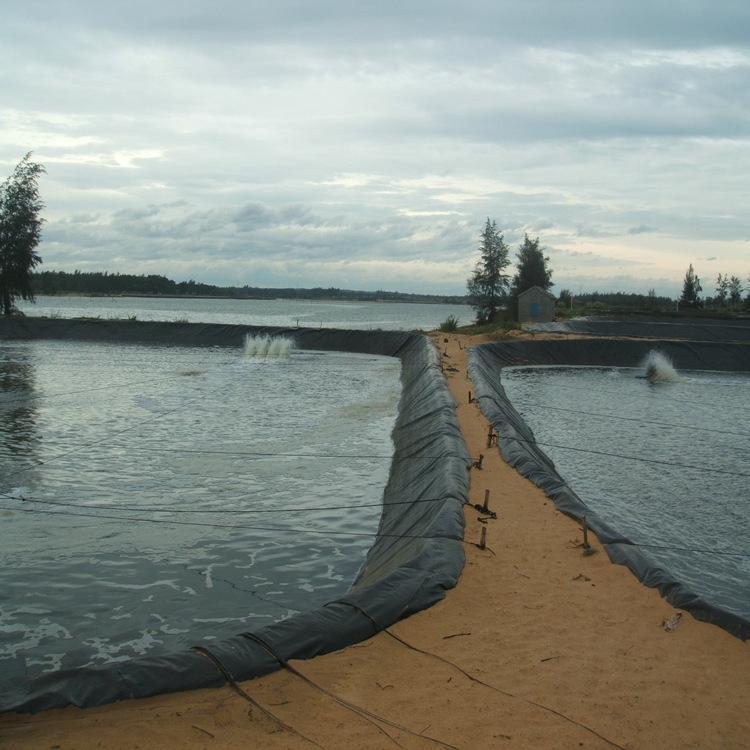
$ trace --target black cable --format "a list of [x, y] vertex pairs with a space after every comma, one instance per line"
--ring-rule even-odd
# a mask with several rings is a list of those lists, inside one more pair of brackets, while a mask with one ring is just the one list
[[[39, 509], [29, 509], [22, 506], [19, 510], [26, 513], [48, 515], [60, 515], [72, 518], [82, 517], [95, 519], [171, 525], [202, 527], [243, 531], [262, 531], [299, 534], [300, 533], [315, 534], [328, 536], [371, 537], [375, 539], [383, 538], [402, 539], [422, 539], [447, 538], [439, 535], [432, 536], [401, 534], [383, 534], [375, 531], [371, 532], [344, 531], [291, 527], [250, 526], [233, 524], [221, 524], [193, 521], [167, 520], [127, 516], [115, 516], [82, 512], [70, 513], [63, 511], [50, 511]], [[14, 510], [6, 507], [2, 510]]]
[[352, 607], [372, 622], [379, 632], [383, 632], [406, 647], [416, 652], [438, 660], [455, 669], [472, 681], [501, 694], [506, 697], [523, 702], [551, 713], [592, 734], [618, 750], [625, 750], [625, 748], [610, 740], [592, 728], [572, 718], [553, 708], [526, 698], [522, 698], [477, 678], [458, 665], [439, 655], [414, 646], [392, 632], [387, 628], [380, 626], [371, 615], [353, 602], [344, 600], [337, 600], [333, 603], [345, 604]]
[[[129, 426], [116, 431], [98, 440], [87, 443], [47, 459], [45, 463], [49, 463], [81, 451], [87, 448], [91, 448], [106, 442], [117, 436], [154, 422], [166, 416], [182, 409], [189, 404], [206, 398], [206, 394], [199, 394], [192, 398], [181, 398], [179, 405]], [[129, 383], [125, 386], [117, 384], [102, 386], [102, 389], [113, 388], [123, 389], [134, 385], [161, 380], [174, 380], [174, 372], [167, 377], [155, 377]], [[210, 393], [215, 394], [232, 387], [243, 378], [239, 373], [237, 377], [219, 386]], [[23, 468], [8, 474], [3, 478], [14, 476], [27, 470]], [[70, 392], [71, 394], [88, 392], [96, 388]], [[176, 372], [179, 376], [179, 371]]]
[[193, 650], [210, 660], [228, 683], [234, 690], [252, 705], [259, 710], [279, 726], [315, 746], [324, 750], [322, 746], [313, 740], [287, 724], [257, 701], [238, 684], [231, 674], [218, 659], [206, 648], [199, 646], [193, 646]]
[[[238, 457], [289, 458], [344, 459], [383, 460], [390, 460], [394, 458], [394, 454], [324, 453], [238, 450], [156, 447], [130, 448], [126, 445], [133, 453], [147, 453], [156, 455], [164, 453], [181, 453], [195, 455], [216, 455]], [[103, 443], [109, 442], [110, 438], [138, 427], [160, 418], [161, 414], [154, 418], [116, 432], [108, 436], [47, 459], [43, 463], [47, 463], [87, 447], [95, 448]], [[410, 456], [397, 456], [398, 460], [441, 460], [453, 458], [464, 461], [464, 456], [448, 454], [433, 455], [425, 454], [418, 454]], [[123, 444], [113, 443], [117, 447], [123, 447]], [[175, 410], [171, 410], [162, 414], [165, 415]]]
[[[164, 447], [152, 448], [130, 448], [126, 445], [133, 453], [146, 453], [156, 455], [166, 453], [181, 453], [195, 455], [216, 455], [236, 457], [263, 457], [297, 458], [336, 459], [368, 459], [389, 460], [393, 459], [393, 454], [355, 454], [315, 453], [267, 451], [207, 449], [175, 448]], [[86, 448], [96, 448], [103, 443], [108, 442], [110, 438], [140, 426], [145, 423], [141, 423], [114, 433], [109, 436], [58, 455], [45, 460], [44, 463], [48, 463], [57, 459]], [[460, 458], [459, 456], [440, 456], [419, 455], [407, 457], [415, 459], [427, 459]], [[115, 447], [123, 447], [122, 444], [114, 443]]]
[[598, 417], [612, 421], [627, 421], [647, 425], [654, 425], [661, 428], [684, 429], [694, 432], [707, 433], [715, 433], [723, 435], [730, 435], [740, 437], [750, 437], [750, 432], [737, 432], [729, 430], [693, 426], [688, 424], [668, 423], [634, 417], [629, 417], [619, 414], [607, 414], [547, 405], [528, 399], [511, 402], [516, 410], [525, 405], [534, 408], [542, 408], [546, 411], [557, 411], [584, 416]]
[[[47, 511], [39, 509], [21, 508], [22, 512], [50, 515], [61, 515], [72, 518], [81, 517], [109, 520], [192, 526], [249, 531], [264, 531], [317, 534], [322, 535], [400, 539], [431, 539], [439, 537], [432, 536], [401, 534], [383, 534], [375, 532], [365, 532], [312, 529], [308, 528], [253, 526], [187, 521], [182, 521], [110, 515], [93, 514], [82, 512], [69, 513], [61, 511]], [[746, 553], [698, 548], [692, 548], [633, 542], [629, 541], [624, 543], [637, 547], [722, 556], [748, 558], [750, 554]], [[296, 509], [303, 512], [308, 511], [346, 509], [350, 506], [326, 508]], [[410, 504], [420, 502], [437, 502], [433, 499], [421, 501], [407, 501], [393, 504]], [[17, 508], [0, 506], [2, 510], [20, 510]], [[280, 511], [268, 511], [279, 513], [288, 512], [294, 509], [285, 509]], [[463, 540], [457, 540], [464, 544], [475, 546], [474, 544]], [[213, 511], [176, 511], [170, 512], [215, 512]], [[48, 501], [26, 501], [46, 504]], [[216, 511], [230, 513], [243, 511]], [[147, 509], [156, 512], [165, 512], [161, 510]], [[18, 499], [12, 496], [5, 496], [9, 498]], [[148, 510], [141, 508], [137, 511]]]
[[[552, 386], [546, 385], [549, 393], [552, 389], [557, 390], [591, 393], [592, 388], [583, 388], [573, 384], [556, 382]], [[609, 368], [604, 368], [600, 366], [583, 366], [576, 368], [561, 366], [546, 369], [553, 369], [558, 371], [568, 369], [574, 369], [597, 370], [603, 372], [609, 371]], [[619, 391], [609, 388], [603, 388], [600, 386], [594, 389], [597, 394], [610, 395], [616, 399], [619, 395]], [[702, 403], [699, 404], [691, 403], [691, 407], [694, 412], [697, 409], [704, 413], [711, 413], [712, 408], [710, 404]], [[660, 393], [660, 399], [674, 402], [678, 400], [666, 393]], [[724, 383], [713, 383], [714, 391], [717, 387], [728, 388], [733, 388], [737, 386]], [[691, 429], [703, 431], [711, 431], [701, 427], [692, 427], [686, 426], [687, 429]], [[515, 368], [518, 369], [533, 369], [538, 370], [543, 368], [525, 367]], [[726, 433], [729, 434], [738, 434], [745, 437], [746, 433]], [[748, 373], [738, 373], [738, 374], [747, 377]], [[680, 404], [684, 403], [682, 399], [679, 399]], [[625, 419], [625, 417], [618, 417], [618, 419]], [[510, 397], [508, 400], [515, 403]], [[617, 369], [629, 369], [627, 368], [614, 368]], [[546, 406], [543, 408], [555, 408]], [[507, 383], [510, 378], [506, 378]]]
[[678, 552], [686, 552], [698, 554], [709, 554], [719, 556], [750, 558], [750, 554], [746, 553], [700, 548], [691, 548], [658, 544], [639, 543], [630, 541], [621, 541], [616, 542], [634, 547]]
[[540, 442], [534, 439], [529, 439], [513, 436], [504, 439], [513, 440], [531, 445], [550, 447], [559, 449], [592, 454], [652, 464], [691, 469], [701, 471], [725, 474], [731, 476], [746, 477], [750, 477], [750, 473], [746, 472], [738, 472], [707, 466], [702, 466], [649, 458], [576, 447], [547, 442]]
[[[341, 510], [345, 511], [364, 508], [383, 508], [385, 504], [381, 501], [371, 503], [353, 504], [334, 506], [321, 506], [302, 508], [291, 508], [286, 506], [282, 508], [224, 509], [192, 509], [152, 506], [146, 507], [142, 506], [132, 507], [108, 504], [104, 505], [89, 504], [85, 505], [60, 501], [34, 499], [0, 492], [0, 498], [44, 505], [48, 505], [87, 510], [101, 510], [131, 512], [180, 513], [245, 514], [257, 514], [272, 513], [278, 515], [283, 515], [287, 513], [328, 511]], [[428, 498], [404, 501], [389, 502], [387, 506], [407, 505], [440, 502], [445, 498]]]
[[[46, 459], [45, 463], [50, 463], [59, 460], [68, 456], [96, 446], [109, 441], [114, 437], [120, 435], [156, 421], [168, 415], [178, 411], [184, 409], [185, 405], [204, 398], [204, 395], [199, 395], [194, 398], [183, 401], [177, 406], [171, 409], [166, 410], [155, 415], [124, 428], [117, 430], [102, 438], [82, 445]], [[28, 470], [28, 466], [9, 473], [4, 476], [3, 480]], [[216, 389], [216, 392], [230, 387], [235, 381], [233, 381]]]
[[282, 657], [263, 639], [255, 633], [246, 632], [239, 635], [255, 643], [265, 650], [279, 665], [301, 679], [315, 689], [328, 696], [341, 705], [366, 719], [387, 736], [399, 747], [404, 747], [400, 743], [376, 723], [381, 722], [394, 728], [416, 737], [427, 740], [451, 750], [459, 750], [458, 748], [428, 735], [416, 732], [408, 728], [354, 704], [344, 699], [316, 683], [291, 665]]
[[[8, 405], [11, 406], [40, 398], [49, 399], [49, 400], [73, 395], [87, 394], [92, 392], [116, 389], [119, 393], [130, 388], [156, 382], [166, 382], [174, 380], [174, 373], [166, 375], [162, 375], [137, 381], [130, 381], [125, 384], [119, 383], [110, 383], [100, 386], [90, 386], [84, 389], [78, 390], [63, 391], [54, 393], [34, 392], [24, 395], [17, 396], [15, 399], [2, 399], [0, 405], [4, 406]], [[175, 374], [180, 375], [179, 371]]]

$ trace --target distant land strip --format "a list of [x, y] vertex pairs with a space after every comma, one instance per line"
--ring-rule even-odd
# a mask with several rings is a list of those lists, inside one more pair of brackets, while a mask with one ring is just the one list
[[102, 272], [85, 272], [43, 271], [32, 274], [32, 291], [37, 295], [137, 296], [228, 298], [251, 299], [289, 299], [410, 302], [415, 303], [450, 304], [470, 304], [469, 297], [458, 295], [436, 295], [396, 292], [381, 290], [371, 291], [340, 289], [332, 287], [298, 288], [266, 288], [250, 286], [217, 286], [194, 281], [176, 282], [162, 275], [138, 275]]

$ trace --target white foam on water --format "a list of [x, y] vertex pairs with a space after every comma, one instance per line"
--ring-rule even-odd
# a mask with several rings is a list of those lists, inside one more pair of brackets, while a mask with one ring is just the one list
[[280, 336], [252, 335], [248, 334], [245, 338], [245, 355], [250, 358], [265, 358], [288, 359], [291, 353], [295, 348], [295, 344], [294, 339], [286, 336]]
[[653, 383], [674, 382], [678, 380], [678, 374], [669, 358], [660, 352], [652, 349], [646, 356], [642, 364], [646, 371], [646, 376], [649, 381]]

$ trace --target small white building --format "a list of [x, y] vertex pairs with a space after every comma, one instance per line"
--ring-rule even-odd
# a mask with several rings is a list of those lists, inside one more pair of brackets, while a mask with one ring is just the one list
[[536, 322], [552, 322], [555, 318], [556, 299], [554, 295], [538, 286], [534, 286], [518, 295], [518, 320], [521, 323]]

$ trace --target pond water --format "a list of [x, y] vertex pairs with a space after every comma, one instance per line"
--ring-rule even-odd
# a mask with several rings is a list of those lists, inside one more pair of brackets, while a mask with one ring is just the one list
[[560, 476], [599, 517], [636, 544], [653, 561], [712, 604], [750, 620], [750, 466], [750, 378], [745, 374], [714, 372], [679, 372], [652, 382], [643, 377], [644, 369], [555, 367], [504, 368], [500, 380], [511, 402], [530, 426], [540, 447], [552, 459]]
[[0, 514], [3, 520], [0, 553], [0, 667], [5, 674], [34, 675], [44, 671], [127, 659], [137, 655], [169, 652], [248, 630], [325, 603], [348, 590], [375, 536], [393, 449], [390, 437], [400, 394], [400, 363], [396, 359], [366, 355], [297, 351], [288, 346], [223, 349], [54, 341], [0, 342]]

